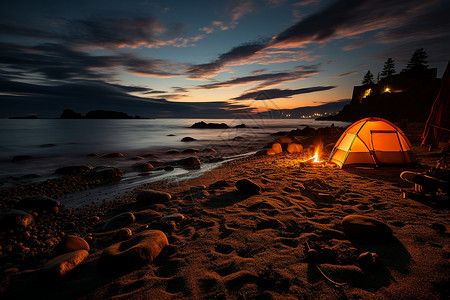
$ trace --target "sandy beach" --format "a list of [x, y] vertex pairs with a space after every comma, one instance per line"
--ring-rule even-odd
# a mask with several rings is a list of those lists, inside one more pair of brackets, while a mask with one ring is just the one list
[[[339, 169], [331, 165], [304, 163], [313, 154], [307, 150], [297, 154], [282, 153], [272, 156], [254, 156], [232, 161], [195, 179], [169, 183], [164, 181], [143, 185], [99, 205], [91, 204], [75, 209], [61, 207], [57, 210], [34, 213], [36, 225], [2, 232], [0, 296], [4, 299], [38, 298], [43, 299], [169, 299], [173, 298], [270, 299], [443, 299], [449, 298], [450, 242], [448, 227], [448, 202], [403, 198], [402, 190], [413, 192], [413, 185], [399, 179], [400, 172], [407, 170], [422, 172], [435, 165], [440, 152], [419, 147], [420, 125], [410, 127], [407, 133], [420, 164], [414, 167], [353, 168]], [[163, 231], [168, 243], [163, 245], [154, 258], [140, 262], [106, 259], [105, 249], [119, 243], [119, 252], [154, 230]], [[381, 241], [371, 237], [364, 242], [350, 237], [344, 232], [342, 221], [347, 215], [360, 215], [376, 219], [392, 229], [392, 239]], [[46, 262], [71, 247], [61, 245], [68, 235], [80, 236], [89, 244], [76, 250], [89, 252], [80, 264], [63, 276], [56, 275]], [[66, 179], [65, 186], [46, 187], [41, 190], [43, 196], [57, 197], [55, 190], [72, 188], [75, 196], [88, 183], [77, 181], [70, 185]], [[144, 200], [136, 201], [148, 188], [171, 194], [171, 198], [154, 204]], [[260, 186], [261, 191], [246, 193], [237, 189], [236, 182], [246, 178]], [[11, 198], [17, 197], [21, 191], [19, 186], [15, 191], [2, 192], [2, 212], [11, 206]], [[119, 227], [107, 220], [124, 213], [134, 216], [128, 221], [122, 216]], [[360, 255], [367, 252], [376, 253], [373, 263], [364, 262]], [[321, 159], [326, 160], [328, 153], [325, 147]]]

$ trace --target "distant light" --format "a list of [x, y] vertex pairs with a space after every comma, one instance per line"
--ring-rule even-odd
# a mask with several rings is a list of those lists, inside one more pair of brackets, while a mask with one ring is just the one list
[[391, 92], [389, 87], [386, 87], [384, 91], [386, 93], [390, 93]]
[[366, 90], [365, 91], [363, 97], [364, 98], [368, 97], [371, 93], [372, 91], [372, 89], [370, 88]]

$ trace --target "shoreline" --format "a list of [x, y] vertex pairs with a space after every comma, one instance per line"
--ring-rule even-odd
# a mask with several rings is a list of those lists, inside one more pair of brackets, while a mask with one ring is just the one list
[[[313, 298], [335, 298], [343, 294], [349, 297], [406, 298], [415, 296], [437, 298], [448, 296], [446, 287], [449, 264], [446, 247], [450, 245], [446, 208], [402, 198], [400, 189], [412, 190], [411, 185], [400, 180], [399, 172], [409, 169], [420, 172], [434, 166], [438, 154], [414, 145], [414, 150], [422, 165], [412, 169], [408, 167], [366, 168], [343, 170], [324, 165], [310, 166], [301, 163], [311, 154], [280, 154], [273, 156], [250, 156], [230, 161], [197, 177], [181, 181], [162, 181], [143, 184], [120, 195], [114, 195], [117, 185], [111, 185], [111, 199], [98, 205], [88, 202], [82, 207], [61, 210], [57, 213], [38, 213], [36, 230], [26, 229], [20, 232], [21, 236], [28, 231], [42, 241], [35, 249], [33, 257], [22, 251], [20, 258], [16, 249], [27, 247], [30, 239], [17, 239], [17, 232], [2, 234], [2, 241], [22, 240], [23, 245], [13, 245], [14, 257], [23, 261], [4, 262], [9, 255], [3, 247], [0, 293], [6, 296], [29, 296], [30, 291], [41, 293], [42, 298], [54, 298], [155, 297], [163, 299], [175, 297], [201, 298], [222, 296], [226, 298], [251, 297], [264, 295], [270, 298], [301, 297], [306, 294]], [[156, 261], [146, 266], [106, 277], [97, 267], [106, 243], [102, 228], [110, 218], [125, 211], [136, 214], [136, 221], [127, 225], [134, 235], [149, 229], [160, 229], [167, 235], [170, 245]], [[40, 268], [46, 260], [54, 255], [55, 244], [68, 234], [75, 234], [86, 239], [91, 247], [89, 256], [73, 275], [59, 280], [57, 285], [39, 285]], [[370, 215], [384, 222], [393, 229], [394, 241], [387, 244], [361, 244], [350, 241], [342, 232], [341, 219], [348, 214]], [[136, 195], [143, 189], [154, 189], [170, 193], [173, 199], [168, 203], [143, 206], [135, 204]], [[339, 291], [329, 285], [306, 258], [307, 242], [322, 255], [319, 262], [326, 273], [335, 280], [348, 283]], [[359, 268], [356, 258], [364, 251], [377, 252], [381, 259], [381, 267], [374, 271]], [[262, 188], [260, 194], [245, 196], [236, 191], [235, 182], [245, 177], [259, 184]], [[160, 218], [177, 212], [185, 217], [183, 221], [162, 222]], [[410, 132], [411, 143], [416, 144], [417, 132]], [[45, 242], [54, 238], [53, 245]]]

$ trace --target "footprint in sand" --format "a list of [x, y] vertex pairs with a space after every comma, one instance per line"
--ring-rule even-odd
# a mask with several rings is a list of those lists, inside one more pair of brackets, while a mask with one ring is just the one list
[[360, 204], [356, 206], [357, 209], [362, 210], [369, 210], [370, 208], [368, 205], [364, 204]]
[[386, 203], [382, 203], [380, 204], [373, 204], [372, 207], [377, 210], [384, 210], [388, 209], [387, 206], [387, 204]]
[[225, 244], [219, 244], [215, 246], [215, 251], [222, 254], [229, 254], [234, 251], [234, 249], [231, 245]]
[[232, 262], [232, 263], [218, 267], [215, 271], [215, 272], [221, 276], [226, 276], [230, 274], [235, 273], [239, 270], [236, 266], [234, 262]]
[[177, 277], [172, 279], [171, 279], [167, 282], [166, 291], [167, 292], [173, 294], [177, 294], [177, 293], [185, 291], [186, 286], [186, 282], [184, 278], [182, 277]]
[[173, 276], [179, 272], [180, 268], [186, 265], [186, 261], [179, 259], [171, 259], [173, 260], [169, 260], [166, 262], [156, 270], [155, 275], [162, 278], [169, 278]]
[[297, 239], [293, 238], [279, 238], [274, 240], [276, 241], [274, 242], [279, 242], [284, 245], [292, 248], [296, 248], [298, 246], [299, 242]]

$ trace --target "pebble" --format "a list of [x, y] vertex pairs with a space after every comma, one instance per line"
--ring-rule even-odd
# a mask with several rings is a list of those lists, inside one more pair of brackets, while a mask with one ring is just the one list
[[25, 228], [30, 225], [34, 224], [34, 220], [33, 216], [21, 210], [11, 209], [4, 211], [0, 216], [0, 231], [4, 231], [10, 229]]
[[372, 269], [376, 267], [379, 263], [379, 258], [378, 254], [371, 252], [364, 252], [358, 257], [357, 261], [359, 265], [362, 269]]
[[90, 247], [88, 243], [83, 238], [73, 235], [65, 235], [61, 240], [56, 247], [59, 251], [64, 253], [66, 252], [70, 252], [80, 250], [84, 250], [89, 251]]
[[124, 227], [134, 222], [135, 222], [135, 216], [130, 212], [124, 212], [113, 217], [104, 225], [103, 229], [104, 231], [108, 231]]
[[62, 277], [70, 272], [84, 261], [88, 256], [88, 251], [84, 250], [79, 250], [60, 255], [52, 259], [43, 265], [41, 269], [42, 273], [50, 275], [55, 275], [58, 277]]
[[171, 200], [171, 195], [167, 193], [159, 191], [148, 189], [150, 190], [143, 190], [138, 193], [136, 197], [136, 200], [138, 204], [145, 205], [158, 204], [162, 204], [167, 202]]

